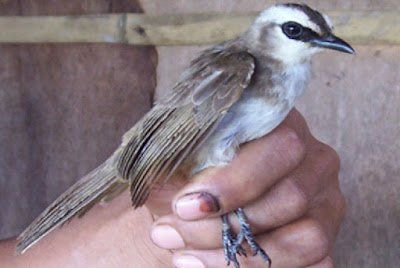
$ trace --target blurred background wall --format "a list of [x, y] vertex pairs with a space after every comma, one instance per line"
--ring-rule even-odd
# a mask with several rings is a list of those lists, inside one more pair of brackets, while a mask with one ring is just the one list
[[[92, 45], [0, 45], [0, 168], [0, 237], [15, 235], [49, 203], [78, 178], [106, 158], [119, 142], [121, 134], [133, 124], [150, 106], [155, 85], [156, 54], [151, 48], [126, 46]], [[398, 267], [400, 260], [400, 121], [400, 46], [355, 46], [357, 53], [356, 57], [332, 52], [327, 52], [316, 57], [313, 62], [313, 77], [310, 87], [297, 106], [306, 118], [314, 135], [337, 150], [342, 160], [341, 185], [348, 203], [348, 211], [335, 248], [335, 257], [338, 267]], [[0, 15], [11, 14], [80, 14], [93, 13], [136, 12], [140, 10], [134, 1], [115, 1], [51, 1], [0, 1]], [[141, 4], [146, 13], [153, 14], [195, 12], [259, 11], [279, 1], [239, 0], [141, 0]], [[157, 97], [168, 91], [191, 59], [205, 46], [180, 46], [176, 47], [158, 47], [157, 84]], [[309, 1], [301, 1], [319, 10], [400, 10], [397, 0], [332, 0]]]
[[[157, 59], [156, 50], [150, 47], [138, 47], [126, 45], [92, 44], [55, 44], [15, 45], [0, 45], [0, 237], [4, 238], [17, 235], [31, 221], [51, 202], [77, 180], [106, 159], [120, 143], [122, 135], [146, 112], [150, 109], [156, 82], [155, 74]], [[134, 1], [112, 0], [101, 1], [93, 0], [62, 0], [58, 1], [38, 0], [8, 1], [0, 1], [0, 15], [69, 15], [132, 12], [136, 13], [141, 11], [139, 4]]]

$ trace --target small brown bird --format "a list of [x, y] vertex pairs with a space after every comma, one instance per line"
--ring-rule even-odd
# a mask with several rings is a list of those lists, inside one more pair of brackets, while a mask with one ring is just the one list
[[[137, 208], [143, 205], [155, 183], [167, 179], [176, 172], [184, 170], [189, 176], [209, 167], [226, 165], [231, 162], [239, 145], [267, 134], [280, 124], [292, 108], [295, 101], [304, 91], [310, 76], [312, 55], [324, 49], [331, 49], [354, 54], [354, 50], [345, 42], [332, 34], [332, 25], [328, 17], [305, 5], [293, 4], [279, 4], [264, 10], [245, 33], [236, 38], [222, 43], [205, 51], [191, 63], [169, 95], [160, 100], [144, 117], [123, 136], [122, 143], [110, 158], [75, 184], [50, 205], [19, 237], [20, 241], [16, 248], [16, 253], [22, 253], [59, 225], [76, 215], [80, 215], [102, 200], [110, 199], [129, 187], [133, 206]], [[246, 254], [241, 244], [245, 238], [255, 253], [261, 255], [263, 259], [271, 265], [271, 261], [267, 254], [258, 245], [246, 220], [243, 210], [239, 208], [235, 211], [242, 229], [237, 235], [233, 235], [228, 224], [226, 215], [222, 215], [223, 225], [222, 241], [228, 265], [231, 261], [239, 268], [236, 255]]]

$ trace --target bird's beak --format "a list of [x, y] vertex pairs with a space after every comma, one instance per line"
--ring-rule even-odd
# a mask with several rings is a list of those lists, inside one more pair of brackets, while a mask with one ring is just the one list
[[329, 35], [322, 37], [315, 38], [310, 40], [310, 43], [316, 46], [324, 48], [331, 49], [347, 53], [354, 54], [355, 54], [355, 52], [353, 48], [347, 43], [343, 40], [339, 38], [332, 34], [329, 34]]

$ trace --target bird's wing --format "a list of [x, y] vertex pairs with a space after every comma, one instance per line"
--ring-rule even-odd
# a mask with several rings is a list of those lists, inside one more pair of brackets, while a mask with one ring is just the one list
[[122, 147], [120, 147], [111, 157], [98, 167], [79, 180], [65, 192], [60, 196], [35, 219], [19, 236], [19, 241], [15, 251], [17, 254], [25, 252], [29, 248], [50, 232], [71, 218], [76, 215], [81, 215], [88, 210], [105, 196], [113, 192], [119, 191], [120, 192], [128, 186], [126, 182], [117, 176], [116, 161], [121, 153]]
[[126, 145], [121, 155], [118, 165], [119, 176], [129, 179], [133, 205], [137, 207], [143, 205], [153, 185], [161, 178], [168, 178], [184, 159], [197, 148], [213, 130], [229, 108], [238, 100], [245, 88], [249, 85], [255, 66], [254, 57], [245, 51], [232, 48], [227, 48], [226, 43], [206, 51], [191, 63], [190, 67], [183, 75], [170, 94], [159, 102], [155, 106], [125, 138]]

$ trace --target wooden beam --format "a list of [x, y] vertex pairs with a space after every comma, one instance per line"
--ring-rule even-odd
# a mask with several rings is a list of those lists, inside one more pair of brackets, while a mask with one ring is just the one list
[[[117, 14], [70, 16], [0, 16], [0, 43], [124, 43], [136, 45], [200, 45], [217, 43], [234, 37], [246, 30], [257, 14], [253, 12], [246, 13], [215, 13], [193, 14], [164, 14], [155, 16], [140, 14]], [[327, 11], [335, 25], [335, 34], [355, 45], [383, 44], [388, 45], [400, 45], [400, 11]]]

